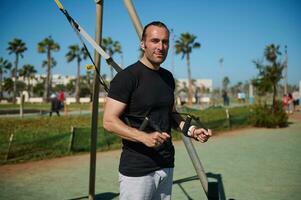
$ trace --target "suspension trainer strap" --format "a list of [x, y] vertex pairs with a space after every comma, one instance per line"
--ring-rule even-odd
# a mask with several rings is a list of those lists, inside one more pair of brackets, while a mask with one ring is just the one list
[[54, 0], [60, 10], [66, 17], [68, 21], [77, 35], [84, 48], [87, 53], [89, 58], [93, 64], [95, 68], [95, 70], [98, 76], [99, 82], [100, 80], [101, 86], [102, 84], [104, 88], [108, 93], [108, 88], [104, 80], [100, 74], [99, 69], [96, 67], [91, 55], [88, 50], [82, 38], [83, 36], [93, 47], [106, 61], [106, 62], [118, 72], [119, 72], [123, 69], [103, 50], [104, 49], [100, 47], [84, 29], [71, 17], [67, 11], [63, 6], [59, 0]]

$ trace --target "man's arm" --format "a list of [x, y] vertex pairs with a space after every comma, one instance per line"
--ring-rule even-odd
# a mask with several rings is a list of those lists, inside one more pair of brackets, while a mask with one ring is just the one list
[[163, 132], [163, 133], [156, 132], [150, 133], [146, 133], [135, 128], [131, 127], [127, 125], [121, 120], [120, 121], [120, 117], [123, 113], [126, 107], [126, 104], [108, 97], [107, 98], [105, 106], [103, 121], [104, 128], [108, 131], [117, 135], [124, 139], [129, 140], [135, 142], [140, 142], [145, 144], [146, 146], [151, 147], [155, 147], [160, 145], [170, 137], [167, 133]]
[[[198, 141], [202, 142], [202, 143], [207, 141], [212, 135], [212, 133], [210, 129], [207, 130], [203, 128], [198, 128], [194, 126], [190, 126], [188, 135]], [[173, 110], [173, 118], [174, 120], [178, 125], [181, 131], [182, 130], [183, 130], [185, 122], [184, 120], [179, 113], [178, 114], [174, 105]]]

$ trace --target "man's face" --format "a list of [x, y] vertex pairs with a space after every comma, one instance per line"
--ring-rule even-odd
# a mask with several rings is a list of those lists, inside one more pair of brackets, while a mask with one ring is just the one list
[[145, 39], [141, 41], [141, 47], [144, 51], [144, 56], [153, 64], [158, 66], [162, 63], [163, 63], [167, 56], [169, 45], [169, 35], [168, 30], [164, 29], [166, 28], [150, 25], [146, 30], [146, 34]]

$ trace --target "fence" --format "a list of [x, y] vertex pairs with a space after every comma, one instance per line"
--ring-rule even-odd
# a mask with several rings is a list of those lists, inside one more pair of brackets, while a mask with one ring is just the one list
[[[71, 128], [71, 131], [63, 131], [60, 128], [50, 127], [44, 129], [34, 130], [35, 129], [27, 130], [19, 129], [11, 127], [6, 134], [0, 134], [0, 164], [17, 162], [21, 162], [27, 160], [33, 160], [57, 157], [59, 156], [73, 154], [77, 152], [90, 151], [90, 128], [84, 127], [77, 127]], [[217, 132], [223, 130], [228, 130], [233, 128], [249, 126], [250, 124], [250, 113], [248, 108], [242, 108], [232, 109], [227, 113], [225, 109], [214, 108], [199, 112], [192, 110], [185, 110], [192, 114], [198, 114], [198, 115], [205, 126]], [[97, 141], [97, 150], [102, 151], [119, 148], [121, 147], [121, 139], [115, 135], [107, 133], [101, 126], [98, 130]], [[180, 139], [180, 135], [177, 131], [173, 131], [173, 139]]]
[[[82, 128], [72, 127], [70, 132], [58, 132], [50, 134], [41, 132], [25, 133], [20, 130], [13, 130], [10, 135], [8, 134], [0, 134], [0, 164], [17, 162], [21, 162], [25, 160], [31, 160], [48, 158], [71, 154], [82, 151], [90, 151], [90, 135], [91, 131], [90, 128]], [[106, 133], [103, 128], [99, 128], [97, 138], [97, 149], [100, 151], [119, 148], [121, 143], [121, 139], [113, 134]]]

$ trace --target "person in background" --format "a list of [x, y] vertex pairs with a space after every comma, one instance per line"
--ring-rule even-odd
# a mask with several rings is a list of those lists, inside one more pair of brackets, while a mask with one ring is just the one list
[[60, 116], [59, 109], [60, 111], [60, 102], [56, 95], [56, 94], [53, 93], [50, 97], [51, 106], [50, 111], [50, 117], [52, 116], [52, 112], [56, 112], [57, 116]]
[[226, 91], [224, 89], [222, 94], [224, 106], [229, 106], [229, 102], [230, 103], [229, 97]]
[[290, 92], [288, 95], [288, 113], [291, 114], [292, 114], [294, 110], [293, 99], [292, 95]]
[[299, 104], [299, 98], [300, 100], [299, 92], [298, 91], [294, 91], [292, 94], [293, 99], [294, 111], [294, 112], [297, 111], [297, 107]]
[[59, 94], [58, 95], [58, 99], [60, 103], [59, 107], [61, 108], [59, 109], [63, 109], [64, 107], [65, 95], [63, 90], [60, 90]]
[[288, 102], [288, 95], [286, 94], [285, 93], [282, 97], [282, 106], [285, 111], [286, 112], [287, 112]]

